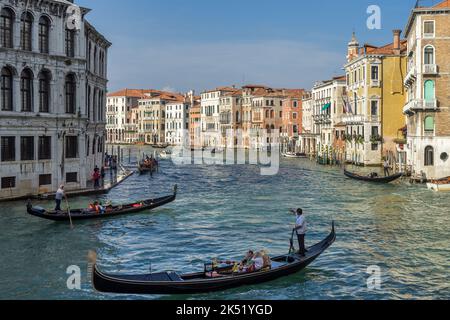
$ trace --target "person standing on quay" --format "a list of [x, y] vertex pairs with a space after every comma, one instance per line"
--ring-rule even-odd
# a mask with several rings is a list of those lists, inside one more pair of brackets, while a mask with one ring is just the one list
[[61, 211], [61, 203], [63, 198], [65, 198], [67, 202], [67, 197], [64, 190], [64, 185], [61, 185], [57, 191], [55, 197], [55, 201], [56, 205], [55, 210], [56, 212]]
[[99, 168], [96, 166], [93, 173], [92, 177], [93, 177], [94, 184], [94, 188], [97, 189], [100, 187], [99, 181], [101, 176], [100, 175]]
[[291, 210], [295, 215], [296, 213], [296, 223], [294, 231], [295, 230], [296, 231], [299, 245], [299, 250], [298, 254], [303, 257], [304, 257], [306, 253], [305, 242], [305, 237], [307, 229], [306, 226], [306, 222], [305, 217], [303, 213], [303, 210], [299, 208], [295, 211], [296, 210]]

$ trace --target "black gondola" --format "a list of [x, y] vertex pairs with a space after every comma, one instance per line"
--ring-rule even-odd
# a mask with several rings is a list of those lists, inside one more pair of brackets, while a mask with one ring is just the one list
[[394, 181], [397, 180], [403, 176], [403, 173], [399, 173], [394, 175], [385, 177], [375, 176], [363, 176], [344, 170], [344, 174], [348, 177], [354, 179], [367, 182], [382, 183], [389, 183]]
[[140, 174], [151, 173], [151, 174], [155, 173], [158, 169], [157, 165], [148, 166], [141, 164], [138, 167], [138, 171]]
[[68, 212], [62, 212], [48, 211], [42, 208], [32, 206], [31, 201], [28, 202], [27, 207], [27, 211], [30, 215], [48, 220], [55, 221], [83, 220], [98, 219], [114, 217], [119, 215], [132, 214], [147, 210], [151, 210], [172, 202], [175, 201], [177, 193], [177, 186], [175, 186], [173, 195], [163, 197], [159, 198], [146, 200], [141, 202], [125, 205], [111, 207], [106, 209], [104, 213], [93, 212], [88, 209], [84, 209], [70, 210], [70, 217]]
[[101, 272], [94, 262], [92, 278], [94, 287], [97, 291], [101, 292], [123, 294], [197, 294], [224, 290], [249, 285], [259, 284], [297, 273], [305, 268], [321, 255], [321, 254], [333, 244], [336, 238], [334, 223], [332, 231], [328, 237], [319, 243], [309, 248], [305, 258], [295, 254], [283, 255], [272, 259], [272, 268], [268, 270], [260, 271], [252, 273], [232, 273], [232, 267], [220, 269], [219, 277], [208, 277], [208, 271], [206, 267], [204, 272], [183, 275], [173, 272], [156, 273], [144, 275], [109, 275]]

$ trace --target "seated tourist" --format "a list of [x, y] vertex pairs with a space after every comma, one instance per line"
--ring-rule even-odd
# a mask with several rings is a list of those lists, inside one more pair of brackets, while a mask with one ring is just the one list
[[249, 250], [246, 255], [244, 259], [241, 262], [242, 265], [244, 265], [248, 264], [250, 260], [254, 257], [254, 252], [251, 250]]
[[239, 271], [242, 273], [251, 273], [259, 271], [263, 268], [264, 264], [263, 256], [260, 251], [259, 253], [255, 254], [253, 258], [248, 262], [247, 266], [245, 266]]
[[269, 255], [266, 253], [268, 252], [262, 251], [264, 264], [263, 265], [263, 269], [266, 270], [270, 270], [272, 265], [271, 259]]

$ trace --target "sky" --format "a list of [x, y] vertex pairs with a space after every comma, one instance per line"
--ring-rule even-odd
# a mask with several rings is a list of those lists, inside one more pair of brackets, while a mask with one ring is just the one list
[[[224, 85], [262, 84], [280, 88], [311, 88], [315, 81], [325, 80], [343, 74], [347, 45], [354, 30], [361, 45], [365, 43], [380, 45], [392, 42], [392, 30], [405, 28], [411, 9], [415, 6], [416, 0], [267, 0], [97, 0], [76, 0], [77, 4], [92, 9], [86, 18], [113, 44], [109, 52], [109, 92], [124, 88], [150, 88], [181, 92], [193, 89], [198, 92]], [[372, 4], [381, 8], [381, 30], [371, 30], [367, 29], [367, 9]]]

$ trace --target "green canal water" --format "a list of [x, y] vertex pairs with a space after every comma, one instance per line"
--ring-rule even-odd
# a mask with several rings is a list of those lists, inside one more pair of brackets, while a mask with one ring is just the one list
[[[279, 174], [272, 176], [261, 176], [258, 166], [176, 166], [170, 161], [162, 161], [160, 173], [153, 177], [135, 175], [101, 199], [111, 199], [115, 203], [125, 203], [170, 194], [175, 183], [179, 185], [179, 195], [176, 202], [151, 212], [101, 221], [76, 222], [74, 230], [70, 230], [69, 225], [44, 221], [27, 215], [24, 202], [0, 203], [0, 299], [246, 299], [450, 299], [450, 194], [434, 194], [423, 187], [402, 182], [389, 185], [374, 185], [346, 179], [337, 168], [319, 166], [307, 160], [282, 160]], [[216, 293], [191, 296], [137, 296], [101, 294], [94, 291], [88, 278], [86, 257], [89, 250], [97, 251], [99, 264], [104, 271], [115, 273], [149, 273], [150, 265], [154, 272], [163, 270], [196, 271], [212, 258], [239, 258], [250, 248], [255, 250], [266, 249], [272, 254], [287, 254], [294, 217], [288, 214], [288, 208], [303, 207], [309, 223], [308, 245], [318, 242], [329, 233], [332, 220], [336, 222], [337, 242], [304, 272], [273, 282]], [[81, 268], [81, 290], [68, 290], [66, 269], [74, 265]], [[381, 289], [368, 289], [367, 282], [370, 276], [367, 272], [369, 266], [377, 266], [380, 270]], [[86, 206], [92, 197], [70, 198], [71, 208]], [[34, 204], [50, 208], [54, 203], [43, 201]]]

